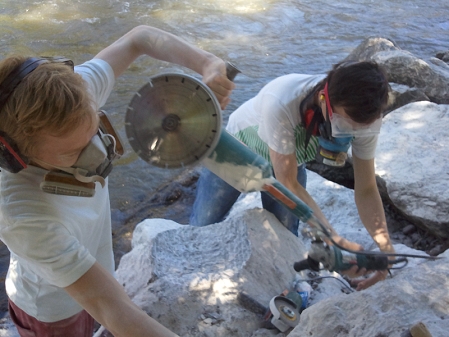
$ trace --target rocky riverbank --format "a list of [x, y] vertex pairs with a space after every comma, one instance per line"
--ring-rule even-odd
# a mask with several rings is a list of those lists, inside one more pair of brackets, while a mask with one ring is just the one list
[[[146, 219], [157, 218], [169, 219], [181, 224], [188, 224], [190, 213], [194, 198], [200, 167], [195, 167], [185, 172], [175, 179], [162, 187], [136, 207], [126, 211], [127, 218], [123, 223], [123, 216], [118, 219], [113, 219], [113, 234], [115, 258], [117, 265], [121, 257], [131, 249], [132, 232], [137, 224]], [[418, 227], [403, 216], [388, 200], [384, 200], [384, 208], [391, 237], [395, 243], [401, 243], [411, 248], [424, 251], [430, 255], [435, 256], [449, 248], [449, 241]], [[339, 171], [330, 172], [313, 162], [308, 164], [308, 169], [316, 172], [325, 178], [349, 188], [354, 187], [350, 175], [351, 168], [347, 167]]]
[[[378, 185], [383, 199], [390, 234], [395, 244], [401, 243], [409, 247], [423, 251], [432, 256], [439, 255], [449, 247], [447, 223], [446, 191], [447, 179], [442, 173], [449, 172], [440, 159], [444, 157], [441, 153], [441, 146], [433, 146], [443, 139], [447, 129], [441, 121], [446, 120], [448, 114], [445, 106], [440, 109], [437, 104], [448, 104], [449, 66], [445, 63], [449, 52], [443, 53], [428, 64], [397, 48], [390, 41], [383, 39], [368, 39], [347, 58], [350, 59], [374, 59], [386, 66], [392, 81], [392, 100], [388, 112], [394, 111], [394, 117], [388, 116], [388, 123], [384, 123], [383, 130], [389, 129], [388, 139], [380, 144], [379, 151], [380, 156], [376, 156], [376, 171], [379, 175]], [[123, 255], [131, 251], [131, 242], [136, 225], [146, 219], [156, 218], [173, 220], [179, 224], [187, 224], [194, 197], [199, 167], [186, 171], [172, 181], [160, 188], [138, 204], [123, 210], [112, 209], [114, 253], [117, 266]], [[353, 187], [352, 165], [348, 162], [344, 169], [338, 171], [329, 169], [313, 163], [308, 163], [308, 169], [317, 173], [324, 178], [349, 188]], [[397, 145], [388, 141], [399, 140], [409, 137], [399, 121], [400, 116], [405, 116], [414, 122], [418, 121], [423, 125], [432, 125], [432, 137], [427, 137], [429, 130], [423, 127], [416, 133], [416, 126], [407, 142], [402, 144], [400, 150], [409, 151], [408, 156], [400, 156]], [[9, 259], [9, 253], [3, 245], [0, 249], [0, 260], [3, 282]], [[4, 287], [1, 291], [0, 306], [4, 313], [7, 309]], [[386, 161], [382, 156], [392, 149], [399, 159]], [[396, 111], [410, 103], [421, 101], [407, 110]], [[420, 181], [408, 181], [407, 172], [413, 180], [417, 175]], [[413, 169], [422, 167], [424, 171], [413, 172]], [[422, 101], [433, 102], [426, 105]], [[423, 152], [428, 156], [423, 159]], [[436, 135], [442, 139], [435, 139]]]

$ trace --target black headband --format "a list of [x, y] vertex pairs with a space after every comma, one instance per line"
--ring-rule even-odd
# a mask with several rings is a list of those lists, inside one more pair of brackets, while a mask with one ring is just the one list
[[0, 85], [0, 111], [2, 110], [7, 101], [9, 97], [18, 85], [26, 76], [37, 68], [40, 64], [49, 62], [48, 60], [39, 58], [28, 58], [27, 60], [13, 70]]

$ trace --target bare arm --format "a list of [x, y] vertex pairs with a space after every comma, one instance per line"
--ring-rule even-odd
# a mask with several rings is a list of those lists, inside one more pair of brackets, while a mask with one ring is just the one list
[[336, 233], [327, 220], [319, 207], [303, 186], [301, 186], [297, 180], [297, 164], [296, 157], [294, 153], [286, 155], [278, 153], [271, 149], [270, 150], [270, 158], [273, 165], [273, 169], [277, 180], [296, 195], [312, 209], [315, 216], [334, 234]]
[[177, 335], [167, 329], [149, 316], [132, 302], [125, 292], [123, 288], [110, 273], [105, 270], [100, 264], [95, 263], [84, 275], [71, 285], [65, 288], [68, 294], [74, 299], [101, 324], [107, 328], [114, 336], [119, 337], [127, 336], [132, 337], [172, 337]]
[[394, 250], [389, 237], [385, 215], [382, 202], [380, 196], [377, 186], [375, 176], [374, 159], [368, 160], [363, 160], [353, 155], [354, 177], [355, 182], [354, 191], [354, 196], [360, 217], [362, 222], [373, 239], [379, 247], [381, 251], [388, 252], [394, 252]]
[[317, 204], [307, 191], [301, 186], [297, 180], [297, 163], [295, 154], [284, 155], [276, 152], [270, 148], [270, 157], [272, 162], [275, 175], [277, 180], [297, 196], [311, 208], [314, 214], [323, 225], [326, 226], [332, 235], [335, 242], [349, 249], [358, 250], [362, 249], [362, 246], [356, 243], [347, 240], [338, 235], [338, 234], [328, 221]]
[[150, 26], [138, 26], [130, 31], [115, 42], [98, 53], [95, 57], [102, 59], [109, 63], [112, 67], [116, 77], [120, 76], [130, 65], [137, 58], [142, 55], [146, 55], [161, 60], [177, 64], [188, 68], [202, 75], [204, 81], [212, 90], [215, 94], [221, 105], [222, 109], [229, 103], [231, 91], [236, 87], [226, 76], [226, 70], [224, 61], [212, 54], [196, 47], [169, 33]]
[[[354, 177], [355, 182], [354, 191], [354, 196], [360, 218], [365, 227], [382, 252], [392, 253], [394, 250], [389, 235], [383, 206], [377, 186], [375, 176], [374, 159], [368, 160], [363, 160], [353, 155]], [[355, 283], [357, 286], [357, 290], [365, 289], [387, 277], [387, 271], [377, 271], [370, 278]]]

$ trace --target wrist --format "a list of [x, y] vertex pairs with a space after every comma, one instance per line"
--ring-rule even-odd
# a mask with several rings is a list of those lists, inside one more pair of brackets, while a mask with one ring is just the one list
[[203, 58], [201, 58], [200, 63], [200, 71], [197, 71], [204, 77], [206, 77], [211, 75], [211, 73], [216, 73], [218, 68], [219, 69], [223, 68], [224, 74], [225, 72], [225, 62], [220, 58], [215, 55], [208, 52], [205, 52], [205, 54]]

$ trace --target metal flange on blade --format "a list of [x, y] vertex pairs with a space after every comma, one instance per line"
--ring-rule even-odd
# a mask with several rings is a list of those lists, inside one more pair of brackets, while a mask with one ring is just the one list
[[300, 315], [297, 305], [293, 301], [286, 297], [282, 296], [274, 296], [268, 305], [273, 316], [271, 321], [273, 325], [277, 328], [282, 332], [284, 332], [291, 328], [295, 327], [299, 323]]
[[172, 73], [156, 75], [134, 95], [127, 109], [125, 120], [126, 133], [133, 150], [144, 160], [150, 164], [164, 168], [176, 168], [190, 165], [208, 156], [215, 147], [220, 137], [222, 121], [220, 107], [216, 98], [211, 90], [202, 82], [189, 75]]

